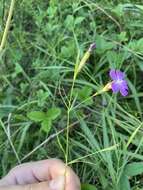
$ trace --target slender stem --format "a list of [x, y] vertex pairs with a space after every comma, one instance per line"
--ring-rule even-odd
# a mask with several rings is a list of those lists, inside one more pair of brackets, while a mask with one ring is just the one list
[[[77, 75], [80, 71], [88, 59], [90, 55], [91, 51], [90, 50], [90, 48], [84, 55], [82, 59], [78, 65], [79, 57], [79, 52], [78, 54], [76, 64], [75, 66], [73, 79], [72, 86], [70, 91], [69, 104], [67, 110], [67, 124], [66, 139], [66, 153], [65, 158], [66, 162], [65, 175], [65, 180], [66, 178], [67, 168], [68, 164], [69, 148], [69, 135], [70, 119], [70, 113], [72, 109], [72, 99], [74, 87], [77, 76]], [[90, 47], [91, 49], [91, 46]]]
[[11, 21], [14, 8], [15, 2], [15, 0], [11, 0], [11, 3], [8, 16], [6, 23], [6, 24], [3, 35], [0, 46], [0, 53], [1, 53], [5, 45], [8, 33], [10, 26]]
[[[70, 91], [70, 95], [67, 109], [67, 125], [66, 130], [67, 128], [66, 133], [66, 154], [65, 156], [66, 166], [68, 166], [68, 161], [69, 147], [69, 135], [70, 121], [70, 117], [71, 105], [73, 93], [75, 82], [77, 75], [76, 67], [79, 61], [79, 51], [78, 53], [76, 63], [74, 71], [73, 79], [72, 84]], [[66, 169], [65, 171], [65, 176], [66, 174]]]
[[73, 91], [76, 78], [74, 76], [73, 81], [70, 93], [69, 103], [67, 113], [67, 124], [66, 139], [66, 165], [68, 165], [68, 161], [69, 147], [69, 134], [70, 120], [70, 116], [71, 106]]
[[74, 87], [76, 78], [74, 78], [73, 81], [70, 93], [69, 105], [69, 109], [71, 107], [71, 103], [73, 94]]
[[70, 119], [70, 111], [68, 108], [67, 113], [67, 124], [66, 137], [66, 153], [65, 157], [66, 155], [65, 160], [66, 158], [65, 162], [66, 160], [66, 167], [68, 163], [69, 146], [69, 133]]
[[68, 165], [68, 161], [69, 147], [69, 134], [70, 118], [70, 114], [72, 107], [72, 99], [74, 87], [76, 79], [78, 74], [81, 70], [84, 65], [89, 58], [91, 53], [92, 47], [93, 49], [93, 43], [88, 50], [84, 55], [79, 64], [78, 65], [79, 59], [79, 55], [80, 57], [79, 51], [78, 53], [75, 67], [74, 71], [73, 80], [70, 92], [69, 103], [67, 113], [67, 126], [66, 141], [66, 166]]
[[72, 161], [68, 163], [68, 165], [72, 165], [71, 164], [79, 162], [79, 161], [84, 159], [88, 157], [91, 157], [93, 155], [104, 152], [114, 150], [120, 145], [118, 144], [116, 144], [114, 145], [101, 150], [96, 151], [92, 153], [86, 155], [82, 157], [76, 158], [78, 159], [72, 160]]
[[96, 96], [100, 95], [101, 94], [102, 94], [100, 90], [99, 92], [97, 92], [94, 94], [90, 96], [84, 100], [74, 107], [73, 106], [73, 110], [74, 110], [80, 106], [81, 105], [85, 103], [89, 100]]
[[[76, 78], [77, 77], [73, 77], [73, 81], [70, 93], [69, 104], [67, 110], [67, 120], [66, 135], [66, 150], [65, 159], [66, 165], [64, 174], [65, 178], [65, 183], [66, 185], [66, 178], [68, 163], [69, 149], [69, 136], [70, 122], [70, 118], [71, 104], [73, 92], [75, 82]], [[66, 186], [64, 185], [64, 189], [62, 190], [65, 190]]]
[[92, 95], [87, 98], [81, 102], [76, 106], [72, 109], [75, 109], [80, 106], [80, 105], [84, 103], [92, 98], [102, 94], [102, 93], [106, 92], [111, 89], [111, 82], [110, 82], [106, 84], [103, 88]]

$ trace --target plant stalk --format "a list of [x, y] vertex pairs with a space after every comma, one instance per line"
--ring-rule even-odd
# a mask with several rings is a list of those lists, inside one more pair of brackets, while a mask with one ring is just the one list
[[8, 16], [6, 23], [6, 24], [2, 38], [0, 46], [0, 55], [5, 45], [7, 39], [8, 33], [10, 26], [11, 21], [14, 9], [15, 1], [16, 0], [11, 0], [11, 3]]

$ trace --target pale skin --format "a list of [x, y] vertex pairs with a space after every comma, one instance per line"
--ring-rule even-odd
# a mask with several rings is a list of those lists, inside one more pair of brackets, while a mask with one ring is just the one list
[[0, 180], [0, 190], [80, 190], [80, 182], [78, 177], [70, 167], [66, 167], [66, 166], [61, 160], [55, 159], [49, 159], [47, 160], [46, 160], [35, 162], [26, 163], [18, 166], [11, 170], [4, 178]]

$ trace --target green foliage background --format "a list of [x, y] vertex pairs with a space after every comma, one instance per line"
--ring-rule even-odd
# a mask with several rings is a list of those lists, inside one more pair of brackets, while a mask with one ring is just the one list
[[[61, 146], [65, 148], [66, 144], [66, 137], [65, 132], [67, 116], [64, 101], [67, 102], [72, 81], [74, 68], [79, 51], [80, 53], [80, 59], [91, 43], [96, 42], [97, 47], [90, 58], [88, 62], [76, 80], [74, 92], [75, 104], [79, 103], [85, 99], [110, 80], [108, 75], [110, 68], [120, 69], [126, 72], [130, 90], [128, 97], [124, 98], [119, 95], [114, 95], [110, 92], [104, 94], [89, 101], [73, 110], [70, 119], [71, 125], [69, 143], [69, 162], [83, 156], [93, 154], [71, 165], [80, 177], [82, 183], [93, 184], [98, 190], [103, 189], [109, 190], [114, 189], [121, 190], [141, 190], [143, 187], [142, 175], [143, 169], [143, 124], [142, 120], [143, 116], [143, 4], [140, 0], [119, 0], [113, 1], [101, 0], [53, 0], [49, 1], [33, 0], [17, 0], [6, 46], [0, 57], [0, 157], [1, 161], [0, 170], [0, 175], [3, 176], [14, 166], [18, 163], [34, 160], [38, 160], [52, 157], [56, 157], [64, 160], [64, 155]], [[4, 29], [10, 2], [9, 0], [0, 0], [0, 40]], [[34, 119], [43, 117], [43, 113], [48, 115], [52, 119], [45, 120], [44, 127], [42, 125], [43, 119]], [[117, 144], [113, 150], [105, 151], [100, 151]], [[30, 116], [33, 112], [41, 116]], [[88, 189], [87, 185], [83, 185]]]

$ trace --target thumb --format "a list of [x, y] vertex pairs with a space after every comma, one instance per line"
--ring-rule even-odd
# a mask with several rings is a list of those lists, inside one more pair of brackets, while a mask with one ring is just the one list
[[20, 185], [10, 186], [0, 187], [0, 190], [64, 190], [65, 188], [65, 177], [63, 176], [59, 176], [59, 177], [50, 181], [32, 184], [24, 185]]

